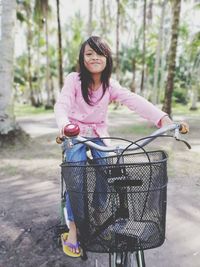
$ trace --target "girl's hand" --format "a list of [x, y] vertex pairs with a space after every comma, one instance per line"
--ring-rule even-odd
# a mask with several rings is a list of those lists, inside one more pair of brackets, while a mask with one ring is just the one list
[[189, 132], [189, 125], [185, 122], [181, 122], [180, 125], [181, 126], [179, 131], [181, 132], [179, 133], [185, 134]]
[[[181, 126], [179, 131], [181, 132], [179, 133], [185, 134], [189, 132], [189, 125], [185, 122], [181, 122], [180, 125]], [[169, 125], [174, 123], [168, 116], [164, 116], [161, 120], [161, 127], [166, 126], [164, 125]]]

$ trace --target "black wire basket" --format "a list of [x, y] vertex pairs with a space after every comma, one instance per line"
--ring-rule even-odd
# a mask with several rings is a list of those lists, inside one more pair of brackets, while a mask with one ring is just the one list
[[61, 164], [62, 172], [62, 176], [66, 185], [66, 189], [69, 194], [70, 201], [72, 208], [75, 222], [79, 230], [79, 238], [82, 246], [86, 251], [99, 252], [135, 251], [143, 248], [143, 250], [157, 247], [163, 244], [165, 237], [166, 205], [167, 177], [167, 154], [163, 151], [151, 151], [115, 156], [111, 156], [94, 160], [89, 164], [86, 162], [70, 162]]

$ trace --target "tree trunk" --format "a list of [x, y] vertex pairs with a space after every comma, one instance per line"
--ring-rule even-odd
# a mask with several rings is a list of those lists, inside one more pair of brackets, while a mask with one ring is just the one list
[[106, 7], [105, 0], [102, 0], [102, 10], [101, 19], [100, 23], [101, 21], [102, 36], [103, 37], [105, 38], [107, 31], [107, 22], [106, 11]]
[[45, 29], [45, 33], [46, 49], [46, 75], [45, 84], [47, 96], [47, 102], [45, 108], [52, 108], [52, 106], [53, 106], [51, 102], [50, 87], [50, 76], [49, 59], [49, 49], [48, 32], [48, 12], [47, 10], [48, 6], [46, 6], [45, 11], [45, 23], [44, 25]]
[[16, 0], [2, 0], [2, 7], [0, 37], [0, 135], [7, 135], [10, 131], [14, 131], [17, 127], [15, 121], [13, 109], [13, 98], [12, 94], [13, 90], [13, 69], [14, 47], [15, 31], [16, 9]]
[[120, 12], [120, 0], [116, 0], [117, 2], [117, 13], [116, 28], [116, 79], [119, 80], [119, 28]]
[[153, 0], [150, 0], [149, 4], [148, 5], [148, 9], [147, 13], [146, 17], [147, 15], [148, 24], [152, 24], [153, 12], [153, 3], [154, 5]]
[[143, 92], [144, 86], [145, 67], [146, 49], [146, 0], [144, 0], [143, 16], [143, 46], [142, 61], [142, 67], [141, 80], [140, 91]]
[[92, 21], [93, 7], [93, 0], [89, 0], [89, 13], [88, 28], [88, 36], [91, 36], [92, 34], [93, 29], [92, 28]]
[[157, 98], [160, 99], [164, 98], [165, 84], [166, 76], [167, 74], [165, 69], [166, 65], [167, 55], [167, 45], [169, 38], [169, 33], [170, 32], [165, 30], [165, 34], [163, 35], [162, 46], [161, 63], [160, 70], [161, 68], [160, 75], [160, 80], [158, 86], [158, 90], [157, 94], [158, 94]]
[[160, 26], [158, 36], [158, 42], [156, 50], [156, 56], [154, 72], [154, 80], [153, 85], [152, 98], [152, 102], [153, 104], [157, 104], [159, 102], [158, 95], [158, 78], [160, 66], [161, 60], [161, 51], [163, 39], [163, 31], [164, 21], [165, 9], [167, 1], [168, 0], [164, 0], [161, 7], [161, 11]]
[[[117, 4], [117, 10], [116, 27], [116, 49], [115, 66], [116, 80], [120, 81], [119, 80], [120, 76], [119, 61], [119, 33], [120, 21], [119, 23], [120, 19], [120, 0], [116, 0]], [[119, 102], [115, 102], [114, 108], [115, 110], [118, 109], [119, 105]]]
[[135, 92], [136, 90], [136, 82], [135, 81], [136, 77], [135, 72], [136, 74], [136, 62], [135, 58], [132, 58], [132, 79], [130, 89], [131, 87], [131, 92]]
[[192, 88], [192, 101], [191, 105], [190, 110], [197, 110], [197, 106], [198, 94], [197, 85], [193, 85]]
[[40, 58], [40, 41], [41, 35], [40, 28], [37, 33], [37, 41], [36, 56], [37, 54], [36, 61], [36, 69], [37, 85], [37, 89], [36, 104], [38, 107], [42, 105], [44, 105], [44, 103], [42, 95], [42, 83], [40, 75], [40, 64], [41, 66], [40, 60], [41, 56]]
[[60, 2], [59, 0], [55, 0], [57, 1], [57, 17], [58, 33], [58, 64], [59, 68], [58, 66], [59, 72], [59, 83], [60, 91], [63, 86], [63, 67], [62, 50], [62, 37], [61, 33], [60, 16]]
[[28, 63], [28, 72], [27, 70], [28, 76], [28, 81], [30, 93], [30, 99], [31, 105], [35, 107], [36, 105], [35, 97], [34, 95], [32, 83], [32, 55], [31, 51], [32, 37], [31, 25], [30, 21], [28, 21], [27, 38], [27, 47], [28, 59], [27, 57]]
[[173, 5], [173, 9], [172, 7], [173, 13], [172, 23], [171, 36], [171, 40], [169, 52], [168, 57], [168, 70], [167, 81], [165, 91], [165, 95], [163, 107], [163, 111], [164, 111], [170, 115], [171, 115], [171, 109], [172, 95], [174, 87], [174, 77], [176, 62], [176, 56], [178, 37], [178, 33], [180, 14], [181, 4], [181, 0], [174, 0], [172, 1]]

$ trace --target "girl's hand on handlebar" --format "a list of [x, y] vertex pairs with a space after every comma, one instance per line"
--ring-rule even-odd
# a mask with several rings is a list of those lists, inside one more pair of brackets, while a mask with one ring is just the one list
[[78, 125], [74, 124], [70, 124], [72, 123], [65, 125], [62, 130], [61, 135], [56, 138], [56, 142], [59, 144], [60, 144], [65, 140], [65, 136], [70, 137], [74, 137], [79, 135], [80, 129]]
[[[180, 126], [179, 132], [183, 134], [185, 134], [189, 132], [189, 126], [186, 122], [182, 122], [181, 121]], [[161, 127], [169, 125], [174, 123], [168, 116], [164, 116], [161, 120]]]
[[180, 123], [180, 127], [179, 131], [180, 133], [185, 134], [189, 132], [189, 126], [186, 122], [182, 122]]

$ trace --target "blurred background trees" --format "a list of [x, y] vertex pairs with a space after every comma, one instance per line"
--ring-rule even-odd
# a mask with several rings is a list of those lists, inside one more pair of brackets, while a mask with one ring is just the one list
[[[142, 95], [172, 115], [174, 103], [188, 104], [188, 109], [197, 110], [200, 92], [200, 25], [199, 21], [200, 11], [200, 4], [198, 0], [106, 0], [99, 1], [95, 0], [80, 1], [76, 0], [17, 0], [13, 8], [17, 15], [16, 34], [14, 39], [16, 46], [13, 64], [14, 68], [14, 80], [13, 85], [15, 98], [15, 102], [26, 103], [36, 107], [52, 108], [55, 102], [57, 92], [61, 89], [64, 77], [71, 71], [76, 71], [78, 66], [78, 55], [81, 42], [91, 34], [101, 36], [107, 40], [113, 50], [114, 66], [113, 77], [118, 79], [123, 86], [127, 87], [132, 91]], [[7, 6], [11, 1], [2, 0], [2, 5]], [[1, 11], [1, 21], [5, 20]], [[2, 42], [1, 53], [4, 49]], [[70, 9], [74, 9], [70, 14]], [[4, 25], [2, 21], [1, 27]]]
[[[55, 91], [61, 88], [63, 81], [62, 70], [64, 75], [77, 69], [77, 63], [79, 48], [82, 41], [92, 34], [103, 36], [109, 43], [113, 51], [114, 63], [114, 76], [125, 86], [136, 92], [145, 96], [155, 104], [159, 104], [170, 114], [172, 102], [186, 103], [190, 102], [194, 110], [198, 99], [199, 83], [199, 31], [197, 18], [200, 13], [199, 1], [161, 0], [134, 1], [130, 0], [106, 0], [102, 1], [92, 0], [82, 2], [71, 16], [60, 17], [59, 8], [67, 10], [68, 6], [64, 1], [18, 0], [17, 12], [18, 16], [18, 27], [22, 30], [21, 24], [23, 23], [23, 30], [26, 37], [26, 51], [16, 58], [16, 67], [15, 84], [16, 92], [21, 93], [21, 101], [29, 102], [36, 106], [44, 105], [48, 108], [52, 107], [55, 101]], [[26, 76], [19, 80], [19, 69], [25, 69]], [[73, 1], [68, 1], [69, 7], [73, 5]], [[22, 60], [23, 56], [27, 61], [26, 63]]]

